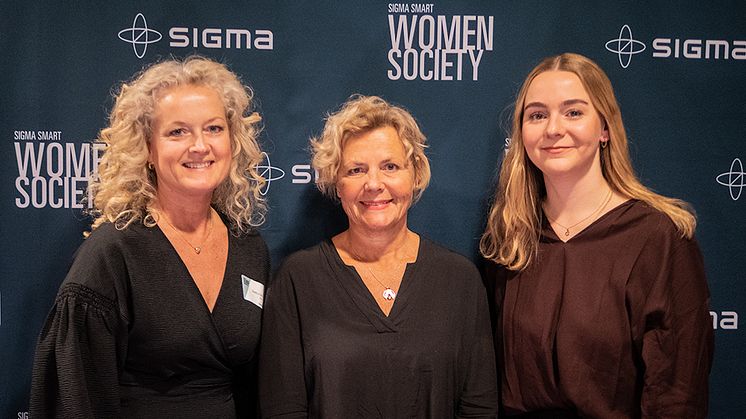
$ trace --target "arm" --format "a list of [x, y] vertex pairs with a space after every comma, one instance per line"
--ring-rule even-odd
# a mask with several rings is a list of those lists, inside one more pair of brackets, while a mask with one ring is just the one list
[[472, 320], [472, 338], [463, 340], [468, 344], [461, 350], [468, 354], [468, 359], [466, 364], [465, 379], [462, 389], [456, 418], [497, 418], [498, 399], [494, 346], [486, 291], [483, 286], [475, 269], [473, 283], [477, 284], [476, 289], [471, 295], [471, 302], [469, 310]]
[[117, 332], [120, 326], [115, 303], [84, 286], [72, 283], [63, 285], [38, 341], [32, 375], [30, 406], [30, 416], [35, 418], [52, 417], [98, 418], [112, 418], [120, 416], [120, 401], [118, 387], [118, 357]]
[[308, 418], [308, 406], [304, 372], [304, 357], [296, 292], [292, 280], [292, 275], [286, 264], [278, 273], [267, 293], [264, 312], [262, 338], [260, 347], [259, 370], [259, 395], [261, 415], [264, 418]]
[[701, 254], [695, 240], [677, 242], [671, 255], [660, 262], [662, 268], [646, 305], [645, 316], [645, 332], [643, 336], [641, 354], [645, 368], [641, 408], [643, 417], [702, 418], [707, 417], [708, 395], [708, 377], [712, 362], [713, 342], [713, 331], [708, 309], [709, 297]]

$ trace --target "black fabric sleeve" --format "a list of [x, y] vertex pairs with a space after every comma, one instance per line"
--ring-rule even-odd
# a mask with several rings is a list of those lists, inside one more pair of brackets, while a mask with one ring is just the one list
[[468, 356], [468, 360], [465, 366], [465, 379], [458, 405], [457, 418], [497, 418], [498, 401], [497, 382], [497, 376], [489, 310], [486, 291], [483, 286], [478, 271], [473, 267], [473, 277], [468, 280], [474, 285], [474, 291], [469, 294], [470, 300], [466, 311], [469, 315], [472, 331], [467, 332], [471, 337], [462, 341], [467, 344], [462, 349]]
[[30, 405], [30, 417], [37, 418], [55, 417], [74, 418], [114, 418], [120, 416], [120, 402], [118, 388], [118, 332], [121, 327], [115, 301], [102, 296], [82, 285], [70, 283], [61, 288], [53, 308], [39, 338], [33, 366]]
[[296, 292], [293, 282], [293, 270], [287, 262], [279, 271], [272, 282], [266, 297], [264, 312], [262, 339], [260, 345], [259, 378], [259, 393], [261, 418], [308, 418], [308, 404], [304, 373], [304, 358], [301, 334], [301, 325], [299, 319]]

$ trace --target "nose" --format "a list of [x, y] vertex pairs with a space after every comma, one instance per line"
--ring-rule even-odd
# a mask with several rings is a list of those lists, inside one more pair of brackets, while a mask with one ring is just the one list
[[545, 130], [546, 136], [550, 138], [554, 138], [563, 137], [565, 133], [565, 129], [562, 121], [560, 115], [553, 114], [548, 116], [546, 125]]
[[367, 175], [366, 180], [364, 187], [366, 191], [379, 191], [383, 189], [383, 184], [380, 178], [380, 172], [375, 169], [369, 171]]
[[208, 150], [208, 146], [205, 140], [203, 132], [197, 132], [194, 137], [194, 141], [191, 146], [189, 151], [196, 153], [206, 153]]

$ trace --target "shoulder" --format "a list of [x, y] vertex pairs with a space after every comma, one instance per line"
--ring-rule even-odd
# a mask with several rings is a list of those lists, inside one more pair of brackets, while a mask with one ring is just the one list
[[420, 236], [421, 243], [420, 250], [426, 259], [430, 259], [432, 263], [453, 265], [458, 268], [472, 269], [476, 270], [474, 263], [466, 257], [428, 238]]
[[278, 273], [286, 273], [301, 272], [318, 269], [323, 264], [326, 259], [325, 255], [334, 250], [330, 242], [326, 241], [321, 242], [308, 248], [297, 251], [291, 254], [284, 259], [281, 264]]
[[641, 201], [633, 201], [619, 218], [617, 225], [619, 231], [625, 231], [622, 237], [623, 245], [631, 251], [630, 255], [647, 255], [646, 260], [659, 265], [665, 260], [678, 261], [688, 259], [701, 261], [702, 257], [700, 247], [695, 237], [689, 238], [683, 236], [669, 216], [646, 203]]
[[128, 265], [133, 262], [131, 255], [143, 246], [149, 237], [153, 235], [152, 229], [138, 223], [134, 223], [123, 229], [117, 229], [112, 223], [104, 223], [92, 232], [83, 242], [76, 252], [71, 266], [60, 289], [60, 296], [71, 290], [77, 295], [97, 294], [109, 298], [116, 298], [117, 293], [126, 287], [126, 280], [129, 270]]
[[137, 246], [154, 234], [154, 228], [149, 228], [139, 222], [134, 222], [126, 227], [121, 229], [110, 223], [105, 223], [93, 230], [87, 239], [83, 243], [78, 251], [78, 254], [84, 252], [105, 253], [120, 252], [125, 249]]
[[240, 246], [244, 249], [263, 258], [269, 258], [269, 250], [267, 245], [261, 234], [257, 230], [253, 229], [247, 232], [235, 232], [229, 228], [228, 234], [231, 235], [236, 244]]
[[417, 263], [429, 271], [436, 273], [448, 275], [481, 284], [480, 274], [473, 262], [466, 257], [435, 242], [427, 238], [421, 236], [420, 254]]
[[670, 217], [665, 213], [654, 208], [646, 202], [634, 200], [629, 206], [624, 217], [628, 217], [633, 221], [632, 225], [639, 232], [642, 237], [646, 237], [650, 241], [656, 242], [660, 244], [668, 244], [674, 247], [694, 243], [694, 240], [683, 237]]

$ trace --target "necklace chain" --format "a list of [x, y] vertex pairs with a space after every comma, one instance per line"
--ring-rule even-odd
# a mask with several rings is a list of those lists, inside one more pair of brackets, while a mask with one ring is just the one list
[[[365, 267], [371, 275], [375, 281], [379, 283], [384, 289], [382, 296], [385, 300], [391, 301], [395, 299], [398, 293], [390, 287], [386, 285], [377, 277], [373, 271], [369, 266], [365, 266]], [[350, 243], [348, 239], [347, 243], [349, 252], [357, 262], [364, 263], [363, 258], [359, 256], [356, 252], [354, 252]]]
[[208, 222], [207, 233], [203, 240], [203, 244], [198, 246], [194, 246], [181, 232], [170, 223], [165, 214], [161, 213], [163, 215], [163, 219], [177, 234], [180, 238], [192, 248], [197, 255], [201, 253], [203, 246], [209, 238], [212, 230], [213, 223], [212, 210], [210, 210], [208, 214]]
[[549, 221], [565, 229], [564, 236], [570, 236], [570, 229], [574, 228], [592, 217], [601, 211], [607, 206], [610, 201], [613, 194], [610, 187], [608, 194], [597, 208], [590, 214], [574, 224], [570, 226], [566, 226], [561, 224], [557, 221], [545, 213]]

